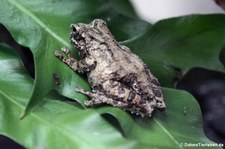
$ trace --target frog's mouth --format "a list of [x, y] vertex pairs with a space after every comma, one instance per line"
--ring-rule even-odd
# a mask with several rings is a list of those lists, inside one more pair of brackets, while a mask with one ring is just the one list
[[70, 27], [72, 31], [71, 32], [70, 36], [71, 42], [75, 47], [76, 48], [79, 50], [83, 50], [85, 47], [85, 39], [82, 32], [82, 26], [80, 24], [76, 25], [77, 24], [72, 24]]

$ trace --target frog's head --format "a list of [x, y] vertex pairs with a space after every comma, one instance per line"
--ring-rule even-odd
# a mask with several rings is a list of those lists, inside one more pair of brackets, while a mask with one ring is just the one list
[[72, 43], [75, 47], [76, 48], [81, 51], [83, 50], [90, 49], [97, 47], [102, 43], [105, 43], [106, 39], [110, 39], [112, 36], [107, 27], [107, 26], [106, 22], [100, 19], [95, 19], [89, 24], [80, 23], [71, 25], [71, 41]]

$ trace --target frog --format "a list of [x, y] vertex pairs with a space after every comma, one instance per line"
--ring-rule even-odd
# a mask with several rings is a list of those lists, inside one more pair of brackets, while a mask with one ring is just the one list
[[110, 31], [105, 21], [101, 19], [95, 19], [88, 24], [82, 23], [71, 24], [71, 30], [70, 37], [71, 43], [78, 51], [80, 60], [76, 60], [72, 55], [69, 49], [65, 47], [55, 51], [55, 56], [61, 61], [70, 67], [74, 71], [87, 76], [87, 79], [91, 87], [91, 91], [85, 90], [78, 87], [74, 90], [91, 98], [87, 100], [83, 103], [87, 106], [93, 106], [102, 104], [106, 104], [120, 108], [133, 114], [139, 115], [143, 117], [151, 117], [154, 110], [164, 111], [166, 107], [164, 100], [162, 88], [158, 80], [150, 71], [148, 67], [139, 56], [133, 53], [128, 47], [117, 42], [116, 40]]

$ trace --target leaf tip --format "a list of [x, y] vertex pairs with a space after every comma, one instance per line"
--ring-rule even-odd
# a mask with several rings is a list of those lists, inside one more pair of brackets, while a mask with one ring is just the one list
[[22, 120], [27, 114], [25, 111], [21, 113], [19, 117], [20, 120]]

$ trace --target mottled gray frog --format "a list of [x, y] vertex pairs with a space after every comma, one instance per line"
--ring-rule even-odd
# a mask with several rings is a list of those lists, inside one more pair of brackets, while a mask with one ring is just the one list
[[78, 61], [71, 57], [70, 51], [66, 48], [61, 48], [62, 52], [65, 53], [66, 57], [61, 54], [57, 51], [55, 51], [55, 56], [75, 71], [86, 74], [89, 82], [92, 88], [92, 92], [77, 88], [75, 90], [80, 93], [84, 94], [92, 98], [90, 100], [86, 101], [84, 105], [89, 106], [103, 103], [112, 105], [142, 116], [142, 117], [147, 116], [151, 117], [153, 110], [156, 108], [160, 110], [165, 110], [166, 107], [164, 102], [162, 90], [156, 77], [152, 75], [144, 62], [127, 47], [118, 43], [108, 29], [106, 22], [100, 19], [95, 19], [89, 24], [80, 23], [71, 25], [71, 42], [78, 51], [81, 59]]

